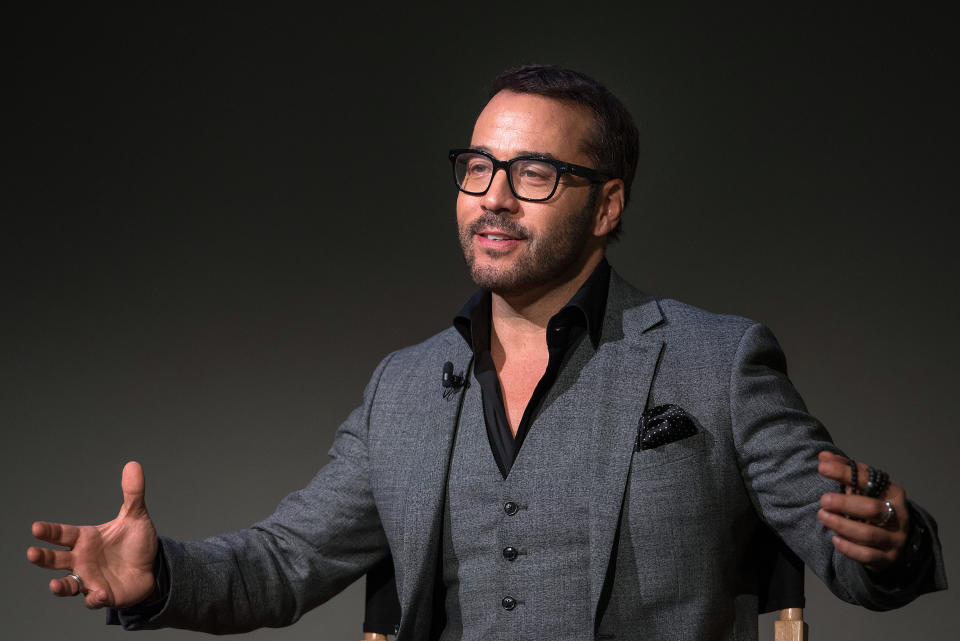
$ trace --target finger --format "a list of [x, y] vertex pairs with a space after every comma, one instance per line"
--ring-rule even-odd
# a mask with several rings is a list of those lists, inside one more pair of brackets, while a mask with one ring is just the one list
[[848, 483], [850, 479], [850, 472], [847, 458], [846, 458], [825, 450], [818, 453], [818, 472], [822, 475], [832, 480]]
[[[879, 524], [886, 517], [887, 509], [884, 501], [860, 495], [828, 493], [821, 496], [821, 506], [828, 511], [838, 515], [851, 517], [875, 524]], [[899, 512], [894, 504], [893, 516], [888, 519], [884, 525], [885, 529], [897, 529]]]
[[80, 529], [76, 526], [65, 524], [46, 522], [34, 522], [31, 529], [33, 536], [39, 539], [52, 544], [68, 547], [72, 547], [75, 545], [79, 535]]
[[853, 543], [881, 551], [894, 549], [899, 545], [898, 537], [892, 532], [871, 524], [849, 519], [821, 508], [818, 512], [818, 520], [825, 526], [843, 538]]
[[[821, 452], [819, 456], [818, 471], [820, 474], [832, 480], [843, 482], [849, 484], [852, 480], [851, 470], [849, 464], [849, 459], [827, 452]], [[858, 464], [858, 482], [862, 471], [866, 471], [866, 467], [862, 464]]]
[[71, 551], [67, 550], [56, 550], [31, 546], [27, 551], [27, 559], [35, 565], [49, 569], [55, 569], [68, 570], [73, 567], [73, 555]]
[[[819, 457], [818, 472], [823, 476], [832, 480], [841, 482], [845, 485], [852, 485], [853, 480], [852, 475], [852, 471], [847, 458], [841, 457], [828, 452], [821, 452]], [[863, 463], [857, 463], [857, 488], [865, 491], [869, 474], [869, 466]], [[828, 453], [831, 456], [823, 456]]]
[[843, 456], [829, 450], [823, 450], [818, 453], [818, 461], [827, 461], [836, 460], [845, 463], [847, 459]]
[[80, 585], [74, 578], [70, 576], [52, 579], [50, 580], [49, 587], [50, 591], [57, 596], [76, 596], [80, 591]]
[[88, 591], [84, 599], [86, 607], [90, 609], [99, 609], [108, 606], [109, 604], [108, 596], [106, 590], [102, 589], [90, 590]]
[[147, 512], [144, 498], [145, 494], [145, 479], [142, 467], [137, 461], [130, 461], [123, 467], [121, 486], [124, 502], [120, 513], [132, 516], [145, 516]]
[[867, 546], [863, 546], [839, 536], [834, 536], [832, 540], [834, 547], [844, 555], [868, 567], [872, 570], [877, 571], [881, 570], [888, 566], [893, 562], [893, 558], [888, 553]]

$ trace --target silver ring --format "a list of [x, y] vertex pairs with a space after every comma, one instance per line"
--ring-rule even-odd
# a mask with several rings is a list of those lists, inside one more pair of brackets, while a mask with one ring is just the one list
[[883, 527], [894, 517], [896, 513], [895, 509], [889, 500], [885, 500], [883, 503], [886, 511], [881, 519], [877, 524], [879, 527]]
[[75, 573], [68, 574], [68, 576], [76, 581], [78, 585], [78, 594], [81, 594], [83, 592], [84, 586], [83, 582], [79, 575]]

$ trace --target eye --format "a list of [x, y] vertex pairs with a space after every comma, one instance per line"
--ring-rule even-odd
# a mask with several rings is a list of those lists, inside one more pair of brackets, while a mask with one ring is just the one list
[[475, 175], [480, 175], [488, 173], [490, 169], [490, 164], [482, 161], [476, 160], [468, 163], [467, 168], [468, 173]]
[[488, 174], [490, 171], [492, 166], [489, 160], [482, 156], [469, 156], [462, 159], [467, 174], [473, 176], [480, 176]]
[[549, 183], [555, 180], [556, 170], [552, 165], [539, 161], [525, 160], [516, 162], [513, 172], [515, 178], [527, 183]]
[[546, 174], [542, 169], [534, 167], [525, 167], [522, 171], [521, 176], [525, 178], [538, 179], [546, 179]]

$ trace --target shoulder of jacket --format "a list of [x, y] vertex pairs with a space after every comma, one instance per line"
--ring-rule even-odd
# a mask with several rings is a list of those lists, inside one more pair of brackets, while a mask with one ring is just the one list
[[717, 332], [739, 336], [749, 327], [758, 323], [754, 320], [736, 315], [716, 313], [672, 298], [647, 293], [637, 288], [625, 280], [614, 271], [612, 275], [608, 311], [618, 315], [622, 314], [624, 319], [643, 320], [642, 324], [649, 325], [643, 329], [653, 328], [669, 333], [674, 331], [683, 332]]

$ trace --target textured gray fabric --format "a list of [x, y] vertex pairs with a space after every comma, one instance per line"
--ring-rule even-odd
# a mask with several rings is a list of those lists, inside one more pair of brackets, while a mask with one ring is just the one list
[[[602, 337], [596, 352], [588, 340], [577, 350], [588, 349], [581, 369], [563, 374], [547, 400], [550, 409], [533, 431], [576, 430], [583, 447], [583, 477], [572, 500], [586, 507], [580, 525], [586, 529], [586, 578], [578, 604], [554, 603], [551, 608], [585, 607], [598, 638], [637, 639], [756, 639], [756, 600], [748, 561], [750, 536], [762, 522], [769, 523], [839, 598], [877, 609], [895, 607], [946, 584], [938, 541], [932, 548], [933, 559], [910, 585], [891, 589], [877, 584], [861, 566], [836, 552], [815, 516], [820, 495], [836, 488], [816, 473], [818, 450], [833, 447], [824, 428], [810, 416], [786, 375], [783, 355], [769, 330], [749, 320], [711, 314], [677, 302], [644, 296], [613, 273]], [[445, 360], [465, 372], [471, 352], [453, 328], [421, 344], [389, 355], [374, 372], [362, 405], [339, 427], [329, 462], [306, 488], [287, 497], [271, 517], [243, 531], [195, 542], [162, 541], [171, 571], [171, 593], [164, 611], [139, 627], [173, 626], [225, 632], [288, 624], [356, 579], [391, 549], [402, 611], [399, 641], [435, 638], [436, 593], [446, 478], [460, 398], [443, 398], [438, 378]], [[634, 451], [639, 417], [648, 404], [675, 403], [697, 421], [698, 435], [650, 450]], [[566, 483], [547, 468], [537, 471], [542, 483]], [[933, 532], [936, 526], [919, 507], [916, 513]]]
[[[578, 375], [588, 364], [594, 350], [585, 334], [567, 357], [568, 362], [551, 389], [505, 480], [495, 462], [483, 417], [479, 383], [468, 389], [451, 459], [444, 519], [443, 573], [446, 590], [447, 623], [441, 641], [502, 641], [545, 638], [555, 641], [580, 641], [593, 637], [592, 614], [588, 604], [589, 529], [585, 516], [589, 511], [589, 464], [586, 423], [590, 409], [580, 402], [580, 387], [588, 380]], [[503, 550], [510, 545], [520, 552], [514, 561], [504, 558]], [[516, 607], [508, 612], [500, 603], [506, 595], [516, 600]], [[504, 505], [510, 500], [520, 507], [514, 515], [505, 514]]]

